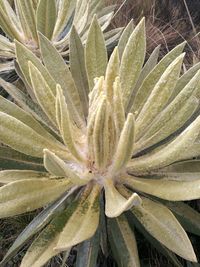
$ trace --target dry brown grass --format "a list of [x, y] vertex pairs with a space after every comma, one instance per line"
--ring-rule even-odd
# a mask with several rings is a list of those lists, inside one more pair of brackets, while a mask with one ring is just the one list
[[[199, 13], [200, 7], [200, 1], [198, 0], [134, 0], [126, 0], [124, 5], [117, 14], [112, 23], [113, 27], [126, 25], [133, 17], [135, 24], [144, 16], [146, 17], [147, 41], [147, 52], [149, 55], [158, 44], [161, 44], [161, 56], [162, 56], [171, 49], [181, 42], [185, 40], [188, 42], [186, 49], [187, 54], [185, 63], [190, 66], [195, 61], [200, 60], [200, 39], [198, 35], [196, 35], [200, 30], [200, 17]], [[108, 4], [117, 4], [118, 8], [124, 1], [122, 0], [106, 0]]]

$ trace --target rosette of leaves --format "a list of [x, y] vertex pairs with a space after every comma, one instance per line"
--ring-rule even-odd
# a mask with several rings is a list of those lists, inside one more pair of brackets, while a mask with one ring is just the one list
[[[15, 0], [12, 7], [12, 1], [4, 0], [0, 0], [0, 26], [6, 36], [0, 35], [0, 57], [5, 59], [0, 64], [0, 72], [9, 72], [14, 69], [15, 49], [14, 40], [17, 40], [26, 46], [38, 56], [40, 56], [38, 48], [39, 43], [38, 36], [38, 31], [47, 37], [52, 42], [59, 52], [64, 57], [68, 55], [69, 47], [69, 33], [73, 23], [74, 24], [83, 42], [86, 40], [87, 32], [92, 19], [95, 13], [96, 13], [103, 31], [105, 30], [110, 23], [114, 13], [114, 6], [105, 7], [102, 0], [40, 0]], [[121, 30], [119, 28], [108, 32], [104, 35], [107, 41], [107, 45], [112, 44], [119, 36]]]
[[[44, 207], [42, 211], [19, 236], [7, 253], [1, 264], [2, 267], [31, 237], [36, 236], [22, 261], [21, 267], [42, 266], [52, 257], [64, 251], [66, 256], [72, 248], [77, 245], [77, 252], [76, 266], [95, 266], [100, 252], [107, 257], [110, 251], [119, 266], [140, 266], [134, 229], [138, 228], [152, 244], [172, 261], [175, 266], [181, 266], [175, 254], [193, 262], [197, 260], [191, 243], [184, 229], [200, 235], [199, 214], [182, 201], [200, 198], [200, 172], [199, 161], [191, 159], [200, 155], [199, 135], [200, 117], [196, 115], [199, 105], [200, 83], [200, 64], [196, 65], [180, 77], [184, 44], [180, 44], [166, 55], [161, 61], [157, 62], [159, 46], [144, 65], [146, 41], [144, 19], [133, 31], [131, 22], [124, 31], [116, 48], [108, 61], [104, 36], [95, 16], [90, 27], [85, 47], [73, 26], [70, 37], [70, 69], [50, 41], [43, 35], [39, 34], [42, 62], [22, 44], [16, 42], [17, 61], [31, 91], [32, 99], [19, 88], [2, 80], [1, 84], [15, 100], [16, 105], [0, 97], [0, 139], [6, 146], [2, 147], [0, 181], [3, 185], [0, 189], [0, 218], [11, 216]], [[6, 168], [12, 165], [12, 170]]]

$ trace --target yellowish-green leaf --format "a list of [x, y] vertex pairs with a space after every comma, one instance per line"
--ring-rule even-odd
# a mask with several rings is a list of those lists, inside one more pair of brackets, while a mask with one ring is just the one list
[[137, 81], [139, 77], [144, 61], [146, 49], [145, 27], [145, 22], [143, 18], [141, 21], [134, 30], [129, 39], [122, 56], [120, 68], [120, 79], [122, 88], [123, 100], [125, 108], [126, 109], [130, 100], [130, 98], [132, 94], [132, 90], [136, 84]]
[[140, 263], [138, 254], [137, 245], [134, 233], [130, 227], [125, 215], [122, 215], [117, 218], [108, 220], [109, 232], [109, 236], [111, 244], [111, 248], [115, 258], [119, 265], [120, 266], [133, 267], [140, 267]]
[[96, 16], [94, 16], [91, 25], [89, 29], [88, 37], [86, 42], [85, 55], [86, 66], [88, 77], [90, 90], [92, 90], [94, 85], [94, 79], [97, 77], [104, 76], [105, 74], [107, 63], [107, 51], [106, 49], [104, 37], [100, 27]]
[[185, 45], [185, 42], [177, 46], [166, 55], [154, 68], [145, 79], [143, 83], [139, 89], [134, 100], [134, 102], [131, 111], [136, 113], [139, 114], [139, 113], [147, 99], [151, 93], [156, 84], [166, 69], [172, 62], [174, 60], [181, 54]]
[[115, 127], [116, 129], [117, 139], [119, 139], [120, 135], [124, 125], [125, 121], [125, 113], [123, 104], [121, 88], [120, 81], [119, 77], [117, 77], [113, 85], [114, 92], [113, 93], [113, 101], [114, 117]]
[[133, 114], [129, 113], [121, 133], [119, 141], [117, 147], [117, 149], [114, 156], [113, 163], [111, 167], [111, 172], [114, 173], [115, 173], [121, 170], [127, 163], [131, 158], [133, 150], [134, 140], [134, 136], [135, 136], [134, 132], [135, 128], [134, 125], [135, 123]]
[[94, 159], [96, 167], [100, 169], [105, 168], [108, 162], [109, 152], [109, 123], [108, 125], [109, 119], [109, 115], [110, 115], [109, 111], [109, 107], [107, 102], [106, 97], [104, 97], [98, 107], [95, 118], [94, 124], [93, 137], [94, 155]]
[[128, 210], [133, 206], [136, 206], [141, 204], [141, 200], [137, 193], [134, 193], [127, 199], [119, 193], [111, 179], [107, 178], [104, 182], [105, 196], [105, 212], [106, 216], [111, 217], [109, 218], [117, 217], [123, 213], [124, 212]]
[[56, 1], [54, 0], [48, 1], [50, 0], [40, 0], [37, 8], [36, 17], [37, 30], [40, 32], [49, 39], [51, 40], [52, 35], [53, 33], [56, 20], [57, 16], [56, 5]]
[[120, 58], [121, 59], [126, 46], [131, 35], [134, 29], [134, 27], [133, 18], [127, 25], [125, 29], [123, 31], [123, 33], [122, 33], [118, 43], [119, 56]]
[[97, 229], [99, 222], [99, 197], [100, 189], [99, 185], [94, 185], [91, 191], [87, 197], [83, 196], [82, 195], [81, 200], [77, 207], [68, 221], [62, 232], [61, 232], [59, 240], [55, 249], [57, 251], [61, 251], [66, 250], [73, 246], [78, 244], [92, 237], [95, 233]]
[[[76, 173], [69, 163], [69, 166], [61, 159], [49, 150], [45, 149], [44, 152], [44, 164], [46, 169], [52, 174], [58, 176], [66, 177], [71, 180], [74, 184], [81, 185], [83, 185], [87, 183], [87, 181], [83, 179], [79, 176], [81, 174]], [[74, 163], [74, 168], [76, 165], [76, 163]]]
[[189, 239], [186, 233], [170, 210], [163, 205], [143, 197], [142, 200], [142, 205], [137, 207], [133, 207], [132, 210], [133, 213], [139, 221], [151, 235], [168, 248], [174, 252], [178, 255], [190, 261], [197, 261], [193, 248]]
[[35, 95], [39, 103], [43, 110], [49, 118], [54, 125], [56, 125], [57, 121], [56, 123], [55, 105], [55, 101], [56, 99], [48, 85], [46, 81], [38, 69], [30, 62], [29, 63], [29, 69], [31, 80], [32, 86], [34, 90]]
[[32, 115], [22, 109], [18, 106], [12, 102], [7, 100], [4, 98], [0, 96], [0, 111], [5, 113], [13, 117], [14, 117], [25, 124], [31, 128], [39, 134], [44, 137], [48, 139], [46, 140], [50, 140], [55, 141], [55, 138], [44, 129], [41, 125]]
[[0, 183], [6, 184], [9, 183], [21, 180], [24, 180], [33, 179], [49, 177], [49, 174], [44, 172], [33, 171], [23, 170], [3, 170], [5, 171], [0, 171]]
[[2, 112], [0, 112], [0, 138], [1, 142], [11, 147], [16, 150], [28, 155], [30, 155], [36, 157], [43, 157], [43, 149], [46, 148], [50, 149], [58, 154], [64, 158], [68, 158], [68, 154], [65, 148], [62, 144], [58, 142], [48, 141], [48, 140], [37, 133], [32, 129], [31, 128], [15, 118]]
[[120, 63], [118, 49], [116, 46], [109, 60], [108, 65], [106, 70], [105, 81], [105, 88], [108, 100], [112, 103], [113, 95], [113, 85], [117, 76], [119, 76], [119, 71]]
[[8, 36], [12, 39], [16, 39], [22, 41], [22, 38], [20, 30], [19, 22], [17, 19], [15, 14], [7, 0], [1, 0], [0, 3], [0, 25], [3, 30], [6, 34]]
[[136, 120], [136, 140], [137, 140], [143, 135], [145, 131], [148, 126], [157, 115], [162, 111], [169, 99], [177, 82], [181, 69], [184, 54], [183, 54], [173, 61], [165, 71], [153, 89]]
[[33, 54], [30, 50], [20, 43], [16, 41], [15, 40], [17, 61], [26, 80], [28, 83], [30, 87], [31, 85], [31, 81], [29, 71], [28, 63], [29, 61], [32, 62], [33, 65], [37, 67], [37, 68], [45, 79], [48, 85], [51, 89], [53, 94], [56, 95], [56, 82], [52, 79], [51, 75], [50, 75], [36, 55]]
[[33, 5], [33, 1], [31, 0], [15, 0], [15, 1], [21, 24], [22, 27], [25, 33], [25, 36], [29, 38], [31, 37], [37, 42], [38, 39], [36, 25], [36, 16], [35, 11]]
[[72, 76], [70, 71], [67, 65], [64, 61], [62, 57], [57, 51], [56, 49], [46, 37], [41, 34], [39, 34], [40, 44], [42, 56], [45, 65], [47, 69], [56, 82], [56, 83], [60, 85], [63, 90], [64, 95], [68, 106], [72, 117], [78, 126], [83, 127], [84, 123], [84, 116], [82, 108], [79, 94]]
[[75, 2], [77, 1], [65, 0], [60, 0], [59, 3], [58, 7], [58, 11], [56, 23], [54, 30], [53, 36], [55, 40], [56, 39], [57, 39], [59, 35], [64, 29], [67, 24], [68, 20], [72, 14], [73, 10], [75, 6]]
[[[75, 140], [76, 132], [72, 135], [73, 128], [72, 124], [70, 120], [68, 108], [61, 88], [58, 85], [57, 87], [56, 106], [58, 105], [60, 107], [56, 107], [56, 110], [58, 114], [56, 114], [57, 122], [59, 126], [61, 134], [66, 145], [70, 153], [79, 161], [83, 161], [83, 158], [81, 154], [81, 151], [78, 151], [78, 148], [76, 147]], [[79, 129], [76, 130], [79, 131]]]
[[88, 111], [88, 99], [89, 87], [86, 69], [85, 60], [85, 53], [83, 45], [79, 36], [74, 26], [73, 26], [71, 31], [70, 38], [70, 70], [71, 72], [80, 96], [82, 107], [85, 117], [87, 117]]
[[200, 147], [198, 141], [200, 122], [200, 116], [198, 116], [182, 133], [167, 145], [156, 150], [143, 156], [137, 158], [131, 161], [128, 166], [129, 171], [133, 173], [143, 172], [147, 172], [164, 167], [173, 163], [180, 160], [186, 159], [200, 155]]
[[189, 180], [185, 181], [173, 180], [157, 179], [147, 178], [149, 179], [141, 178], [137, 178], [133, 176], [128, 176], [121, 179], [128, 185], [132, 188], [136, 190], [167, 200], [172, 201], [183, 201], [196, 199], [200, 198], [200, 179], [196, 180]]
[[0, 188], [0, 217], [2, 218], [12, 216], [34, 210], [40, 208], [49, 203], [55, 200], [60, 196], [72, 186], [68, 179], [56, 179], [36, 178], [38, 179], [33, 179], [17, 181], [6, 185]]

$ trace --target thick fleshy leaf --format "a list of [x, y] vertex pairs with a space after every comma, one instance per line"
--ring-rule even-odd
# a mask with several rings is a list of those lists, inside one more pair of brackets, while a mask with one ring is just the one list
[[119, 77], [117, 77], [113, 85], [113, 102], [114, 116], [114, 120], [117, 137], [118, 141], [119, 140], [121, 132], [123, 128], [125, 121], [125, 113], [123, 104], [122, 93], [121, 88], [120, 81]]
[[67, 24], [68, 20], [72, 14], [73, 10], [75, 6], [75, 1], [67, 0], [60, 0], [59, 3], [58, 7], [58, 11], [56, 23], [53, 36], [54, 38], [58, 38], [59, 34], [63, 31]]
[[129, 162], [128, 166], [128, 170], [132, 173], [142, 173], [147, 172], [164, 167], [178, 161], [198, 156], [200, 153], [200, 147], [198, 141], [200, 122], [200, 116], [198, 116], [181, 134], [168, 144], [148, 154], [134, 159]]
[[67, 179], [45, 179], [47, 178], [34, 179], [24, 180], [13, 182], [4, 186], [0, 188], [0, 217], [2, 218], [12, 216], [34, 210], [43, 206], [55, 200], [60, 196], [72, 186], [71, 182]]
[[25, 170], [3, 170], [5, 171], [0, 171], [0, 183], [6, 184], [12, 182], [22, 180], [34, 179], [41, 178], [48, 178], [49, 176], [49, 174], [44, 172], [31, 171]]
[[48, 139], [49, 140], [55, 141], [55, 138], [50, 134], [42, 127], [40, 123], [38, 123], [36, 119], [30, 114], [22, 109], [18, 106], [12, 102], [7, 100], [4, 98], [0, 96], [0, 111], [5, 113], [13, 117], [14, 117], [33, 129], [35, 131], [42, 136]]
[[156, 84], [147, 100], [139, 114], [136, 121], [136, 140], [137, 140], [143, 135], [146, 130], [148, 126], [152, 121], [154, 119], [158, 116], [165, 106], [168, 101], [177, 82], [181, 69], [184, 54], [183, 54], [173, 61], [165, 71], [159, 80]]
[[157, 64], [158, 59], [160, 50], [160, 45], [158, 45], [153, 51], [148, 59], [144, 65], [140, 73], [139, 77], [135, 86], [132, 92], [128, 106], [128, 111], [131, 110], [132, 110], [132, 106], [134, 101], [135, 96], [143, 82], [148, 75], [153, 69]]
[[200, 236], [200, 215], [198, 212], [188, 205], [182, 202], [164, 202], [167, 207], [172, 211], [182, 225], [185, 230], [194, 234]]
[[180, 92], [190, 81], [196, 74], [199, 71], [200, 67], [200, 63], [198, 63], [193, 66], [180, 77], [176, 85], [176, 87], [175, 87], [171, 97], [170, 100], [173, 100]]
[[5, 144], [11, 147], [16, 150], [25, 154], [30, 155], [34, 157], [43, 157], [43, 149], [46, 148], [52, 149], [53, 151], [57, 151], [58, 154], [64, 156], [62, 157], [67, 157], [68, 154], [65, 148], [61, 143], [48, 141], [48, 140], [37, 133], [32, 129], [28, 126], [13, 117], [2, 112], [0, 112], [0, 140]]
[[107, 102], [106, 97], [102, 98], [102, 102], [98, 106], [95, 118], [93, 134], [94, 157], [95, 165], [98, 169], [102, 169], [105, 168], [108, 163], [109, 155], [109, 107]]
[[182, 265], [177, 258], [176, 255], [162, 244], [147, 231], [144, 227], [136, 218], [133, 214], [134, 213], [128, 213], [127, 216], [128, 221], [130, 226], [134, 231], [135, 227], [142, 233], [145, 238], [145, 243], [147, 239], [154, 248], [155, 248], [162, 254], [172, 263], [174, 267], [183, 267]]
[[107, 66], [105, 78], [105, 84], [107, 97], [110, 102], [111, 103], [112, 103], [113, 95], [113, 89], [114, 91], [113, 85], [117, 76], [119, 76], [120, 59], [119, 58], [118, 48], [116, 46], [112, 54], [111, 55]]
[[43, 266], [46, 262], [54, 256], [58, 254], [60, 252], [53, 250], [56, 245], [59, 239], [60, 234], [64, 227], [71, 214], [74, 207], [73, 203], [68, 209], [64, 211], [60, 214], [55, 217], [40, 234], [34, 241], [29, 248], [24, 257], [20, 266], [23, 267], [31, 266], [34, 267], [39, 267]]
[[100, 27], [97, 19], [95, 15], [94, 17], [90, 27], [87, 40], [86, 43], [85, 54], [86, 66], [88, 77], [90, 89], [91, 91], [94, 85], [94, 79], [97, 77], [104, 76], [105, 74], [107, 62], [107, 52], [106, 48], [103, 34]]
[[51, 204], [36, 216], [17, 238], [10, 248], [9, 249], [1, 263], [2, 266], [6, 266], [5, 265], [20, 249], [29, 239], [37, 233], [49, 223], [53, 217], [54, 217], [65, 209], [66, 205], [72, 201], [72, 193], [75, 191], [72, 189], [70, 191], [55, 202]]
[[126, 109], [128, 105], [130, 98], [132, 94], [132, 90], [134, 87], [140, 74], [144, 61], [146, 49], [145, 27], [145, 22], [143, 18], [134, 30], [129, 39], [122, 56], [120, 68], [120, 79], [122, 88], [123, 100], [125, 108]]
[[109, 219], [108, 221], [109, 239], [112, 251], [117, 262], [119, 267], [124, 267], [122, 266], [131, 267], [139, 267], [140, 265], [136, 241], [134, 233], [131, 229], [125, 215], [122, 215], [117, 218], [113, 219]]
[[56, 1], [54, 0], [48, 1], [50, 0], [40, 0], [37, 9], [36, 18], [37, 30], [40, 32], [49, 39], [51, 40], [52, 35], [53, 33], [56, 20], [57, 16], [56, 11]]
[[55, 248], [56, 251], [61, 251], [66, 250], [71, 247], [80, 243], [92, 237], [95, 233], [97, 229], [99, 222], [99, 195], [100, 189], [99, 185], [94, 185], [94, 186], [88, 196], [87, 189], [86, 190], [85, 195], [82, 196], [80, 202], [68, 221], [60, 235], [60, 237], [56, 247]]
[[196, 262], [197, 260], [193, 249], [189, 239], [186, 233], [170, 210], [163, 205], [143, 197], [142, 200], [142, 205], [137, 207], [131, 208], [133, 213], [139, 221], [151, 235], [168, 248], [174, 252], [178, 255], [188, 260]]
[[33, 5], [33, 1], [31, 0], [16, 0], [16, 6], [18, 14], [20, 19], [21, 25], [26, 36], [26, 37], [30, 38], [31, 36], [37, 43], [38, 37], [37, 39], [36, 21], [35, 11]]
[[53, 94], [55, 95], [56, 93], [56, 83], [46, 69], [42, 63], [35, 54], [30, 51], [30, 50], [20, 43], [16, 41], [15, 40], [16, 51], [17, 61], [24, 76], [29, 85], [30, 86], [31, 86], [31, 82], [28, 64], [29, 60], [34, 66], [38, 67], [37, 68], [41, 73], [48, 85], [51, 89]]
[[97, 260], [98, 254], [100, 247], [100, 233], [98, 228], [94, 236], [88, 240], [85, 241], [78, 246], [77, 250], [76, 267], [92, 267], [96, 265], [97, 264]]
[[84, 120], [83, 117], [84, 117], [82, 108], [79, 94], [74, 81], [71, 73], [67, 65], [61, 56], [57, 51], [56, 49], [46, 37], [41, 34], [39, 34], [40, 43], [42, 58], [47, 69], [58, 85], [59, 83], [63, 90], [64, 95], [72, 117], [77, 124], [81, 126], [85, 125], [84, 124]]
[[125, 211], [129, 210], [131, 207], [136, 205], [136, 206], [141, 204], [141, 200], [137, 193], [135, 193], [127, 199], [121, 195], [117, 189], [116, 188], [112, 180], [111, 179], [107, 179], [104, 181], [105, 197], [105, 212], [106, 216], [111, 218], [116, 217], [120, 215]]
[[2, 146], [1, 144], [0, 149], [0, 166], [1, 170], [10, 170], [16, 169], [21, 170], [19, 169], [26, 170], [31, 170], [40, 171], [42, 172], [46, 170], [44, 169], [42, 159], [29, 156], [16, 151], [6, 146]]
[[32, 86], [35, 93], [35, 95], [39, 103], [43, 110], [49, 118], [54, 125], [56, 125], [55, 103], [55, 97], [52, 92], [44, 78], [38, 69], [30, 62], [29, 63], [29, 69], [31, 81]]
[[[70, 119], [69, 112], [62, 90], [58, 84], [57, 88], [56, 105], [56, 117], [57, 123], [59, 126], [60, 131], [63, 139], [68, 149], [73, 156], [79, 161], [83, 161], [83, 158], [80, 150], [77, 148], [75, 143], [77, 131], [79, 132], [79, 128], [73, 129], [72, 123]], [[74, 134], [73, 131], [73, 130], [74, 130]]]
[[177, 46], [166, 55], [154, 68], [145, 79], [143, 83], [139, 89], [134, 100], [134, 102], [131, 111], [133, 112], [137, 112], [138, 115], [143, 106], [153, 89], [156, 84], [166, 69], [172, 62], [174, 60], [181, 54], [185, 45], [185, 42], [181, 44]]
[[126, 45], [127, 45], [129, 39], [134, 29], [134, 24], [132, 19], [127, 25], [125, 29], [123, 31], [120, 38], [118, 44], [119, 54], [120, 60], [122, 56]]
[[127, 163], [130, 159], [132, 155], [133, 150], [134, 138], [135, 137], [134, 130], [134, 122], [135, 122], [133, 114], [129, 113], [121, 133], [118, 145], [117, 144], [117, 149], [115, 153], [113, 163], [111, 167], [111, 172], [114, 173], [115, 173], [121, 170]]
[[87, 117], [88, 111], [88, 99], [89, 87], [86, 69], [85, 60], [85, 51], [83, 45], [79, 36], [74, 26], [72, 28], [70, 36], [70, 70], [71, 72], [80, 96], [82, 107], [85, 117]]
[[47, 149], [44, 149], [44, 165], [47, 170], [52, 174], [58, 176], [66, 177], [71, 180], [74, 184], [81, 185], [83, 185], [87, 183], [87, 180], [83, 179], [82, 178], [83, 175], [81, 176], [72, 168], [75, 167], [79, 168], [78, 167], [78, 166], [75, 162], [73, 167], [67, 165], [68, 164], [53, 153]]
[[10, 5], [7, 0], [1, 0], [0, 5], [0, 25], [3, 30], [6, 34], [8, 36], [12, 39], [16, 39], [22, 41], [22, 39], [19, 27], [19, 22], [16, 17]]
[[195, 180], [181, 181], [159, 179], [145, 178], [137, 178], [132, 176], [128, 176], [121, 179], [128, 185], [132, 188], [136, 190], [164, 199], [174, 201], [180, 201], [196, 199], [200, 198], [200, 178], [199, 180]]

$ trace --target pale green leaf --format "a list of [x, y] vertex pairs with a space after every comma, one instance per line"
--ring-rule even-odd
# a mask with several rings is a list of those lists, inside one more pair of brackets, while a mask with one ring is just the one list
[[107, 51], [106, 49], [104, 37], [100, 27], [97, 19], [95, 15], [89, 29], [88, 37], [86, 43], [85, 52], [85, 56], [86, 66], [88, 77], [89, 82], [90, 90], [92, 90], [94, 85], [94, 79], [97, 77], [104, 76], [105, 74], [107, 63]]
[[49, 177], [49, 174], [44, 172], [31, 171], [25, 170], [2, 170], [4, 171], [0, 171], [0, 183], [6, 184], [8, 183], [17, 181], [22, 180], [34, 179], [41, 178]]
[[166, 200], [173, 201], [183, 201], [196, 199], [200, 198], [200, 179], [196, 180], [189, 180], [185, 181], [171, 180], [158, 179], [148, 178], [137, 178], [133, 176], [127, 176], [122, 179], [127, 185], [128, 185], [132, 188], [138, 191], [140, 191]]
[[114, 184], [112, 180], [107, 178], [104, 182], [105, 196], [105, 212], [106, 216], [111, 218], [116, 217], [120, 215], [124, 212], [130, 209], [132, 206], [139, 205], [141, 204], [141, 200], [137, 193], [134, 193], [127, 199], [119, 193]]
[[29, 69], [31, 81], [32, 86], [36, 97], [38, 102], [46, 114], [54, 125], [56, 125], [57, 124], [55, 110], [55, 103], [56, 99], [46, 81], [38, 69], [30, 62], [29, 63]]
[[38, 71], [39, 70], [46, 81], [48, 85], [51, 89], [53, 94], [56, 94], [56, 83], [48, 72], [45, 68], [41, 61], [27, 48], [19, 42], [16, 41], [15, 40], [17, 61], [25, 78], [29, 85], [30, 87], [31, 85], [31, 81], [29, 73], [28, 62], [30, 61], [33, 65], [37, 67]]
[[15, 118], [2, 112], [0, 112], [0, 140], [5, 144], [20, 152], [36, 157], [43, 157], [43, 149], [46, 148], [51, 148], [53, 152], [54, 151], [57, 151], [58, 154], [63, 156], [67, 156], [67, 152], [64, 147], [61, 143], [57, 142], [48, 141], [48, 140], [37, 133], [32, 129], [31, 128]]
[[[75, 171], [74, 171], [73, 167], [70, 166], [70, 164], [68, 165], [61, 159], [49, 150], [45, 149], [44, 152], [44, 165], [47, 170], [52, 174], [58, 176], [66, 177], [71, 180], [74, 184], [81, 185], [83, 185], [87, 183], [87, 182], [88, 181], [84, 180], [83, 173], [81, 176]], [[76, 163], [73, 164], [76, 166]]]
[[127, 163], [130, 159], [132, 155], [133, 150], [134, 140], [135, 135], [134, 132], [135, 128], [134, 126], [135, 122], [133, 114], [129, 113], [123, 128], [121, 132], [120, 138], [118, 143], [116, 151], [114, 156], [113, 163], [111, 167], [111, 172], [114, 173], [119, 172]]
[[134, 233], [131, 229], [127, 220], [125, 216], [123, 215], [122, 215], [117, 218], [113, 219], [109, 219], [108, 223], [109, 235], [111, 246], [112, 251], [117, 262], [119, 267], [139, 267], [140, 263], [138, 254], [137, 245]]
[[0, 168], [3, 170], [10, 170], [14, 169], [23, 170], [28, 170], [45, 171], [45, 168], [44, 170], [42, 159], [38, 158], [36, 158], [23, 154], [12, 149], [9, 147], [0, 145]]
[[126, 109], [130, 100], [130, 98], [132, 94], [132, 90], [136, 84], [140, 74], [144, 61], [146, 49], [145, 27], [145, 22], [143, 18], [134, 30], [129, 39], [122, 56], [120, 68], [120, 78], [122, 90], [123, 98], [124, 105]]
[[136, 140], [138, 140], [144, 133], [149, 124], [151, 123], [153, 119], [155, 119], [158, 114], [162, 111], [169, 99], [177, 82], [181, 69], [184, 54], [182, 54], [171, 63], [165, 71], [159, 80], [156, 84], [139, 114], [136, 121]]
[[198, 116], [181, 134], [168, 144], [152, 152], [147, 154], [148, 155], [141, 156], [130, 161], [128, 165], [128, 169], [133, 173], [149, 172], [149, 171], [164, 167], [173, 163], [180, 160], [186, 159], [200, 155], [200, 147], [198, 143], [199, 130], [200, 124], [200, 116]]
[[113, 89], [114, 91], [113, 85], [115, 81], [116, 77], [120, 76], [119, 75], [119, 71], [120, 63], [118, 49], [116, 46], [112, 54], [111, 55], [107, 66], [105, 78], [105, 88], [108, 100], [112, 103], [113, 95]]
[[94, 157], [95, 165], [98, 169], [102, 169], [106, 167], [108, 163], [109, 155], [109, 114], [110, 116], [108, 104], [106, 98], [107, 97], [104, 97], [101, 102], [98, 106], [94, 122], [93, 137]]
[[120, 38], [118, 43], [119, 55], [120, 59], [121, 59], [125, 48], [132, 33], [134, 29], [134, 25], [133, 20], [130, 20], [130, 21], [127, 25], [125, 29], [123, 31]]
[[0, 189], [0, 217], [2, 218], [12, 216], [34, 210], [43, 206], [55, 200], [60, 196], [72, 186], [68, 179], [54, 179], [39, 178], [33, 179], [17, 181], [3, 186]]
[[73, 11], [75, 7], [75, 2], [77, 1], [67, 0], [60, 0], [58, 6], [58, 11], [56, 23], [54, 30], [53, 37], [55, 39], [57, 39], [59, 35], [64, 29], [66, 26], [69, 19], [72, 14]]
[[10, 260], [12, 256], [16, 255], [16, 254], [25, 243], [33, 236], [46, 226], [51, 220], [56, 215], [61, 212], [66, 208], [66, 204], [67, 204], [72, 201], [72, 199], [71, 195], [74, 191], [75, 190], [70, 190], [69, 192], [47, 207], [35, 217], [34, 218], [18, 236], [17, 238], [7, 252], [1, 263], [2, 266], [6, 266], [4, 265]]
[[31, 0], [15, 0], [15, 1], [21, 24], [22, 27], [25, 33], [25, 36], [29, 38], [32, 37], [37, 43], [38, 39], [36, 25], [36, 16], [35, 11], [33, 5], [33, 1]]
[[[77, 127], [76, 131], [74, 127], [74, 129], [71, 121], [70, 120], [68, 108], [61, 88], [59, 87], [61, 86], [57, 86], [56, 106], [56, 114], [57, 122], [59, 126], [61, 134], [66, 145], [70, 153], [79, 161], [83, 161], [83, 157], [80, 150], [76, 147], [75, 140], [76, 135], [79, 130]], [[75, 131], [77, 132], [73, 133], [73, 130]]]
[[187, 235], [175, 217], [170, 211], [170, 210], [163, 205], [143, 197], [142, 200], [142, 206], [132, 208], [133, 213], [139, 221], [151, 235], [168, 248], [174, 252], [178, 255], [188, 260], [193, 261], [197, 261], [195, 254], [190, 241]]
[[40, 44], [42, 56], [42, 58], [47, 69], [56, 82], [56, 83], [60, 85], [63, 90], [64, 95], [68, 106], [72, 117], [77, 124], [78, 126], [83, 127], [84, 125], [84, 117], [82, 108], [79, 94], [74, 81], [71, 73], [67, 65], [64, 61], [60, 54], [58, 53], [56, 49], [46, 37], [41, 34], [39, 34]]
[[139, 113], [147, 99], [151, 93], [154, 87], [166, 69], [172, 62], [174, 60], [181, 54], [185, 45], [185, 42], [177, 46], [166, 55], [154, 68], [148, 75], [145, 79], [138, 91], [134, 100], [134, 102], [131, 111], [136, 113], [139, 114]]
[[55, 25], [57, 16], [56, 5], [56, 1], [54, 0], [48, 1], [50, 0], [40, 0], [37, 8], [36, 17], [37, 30], [40, 32], [49, 39], [51, 40]]
[[65, 226], [60, 236], [59, 240], [55, 249], [57, 251], [61, 251], [66, 250], [71, 247], [80, 243], [92, 237], [95, 233], [97, 229], [99, 222], [99, 195], [100, 189], [99, 185], [94, 185], [94, 186], [89, 193], [90, 194], [85, 196], [83, 195], [80, 202]]
[[85, 60], [85, 53], [83, 45], [79, 36], [74, 26], [72, 28], [70, 36], [70, 70], [71, 72], [80, 96], [82, 107], [85, 117], [87, 117], [88, 111], [88, 99], [89, 87], [86, 69]]

